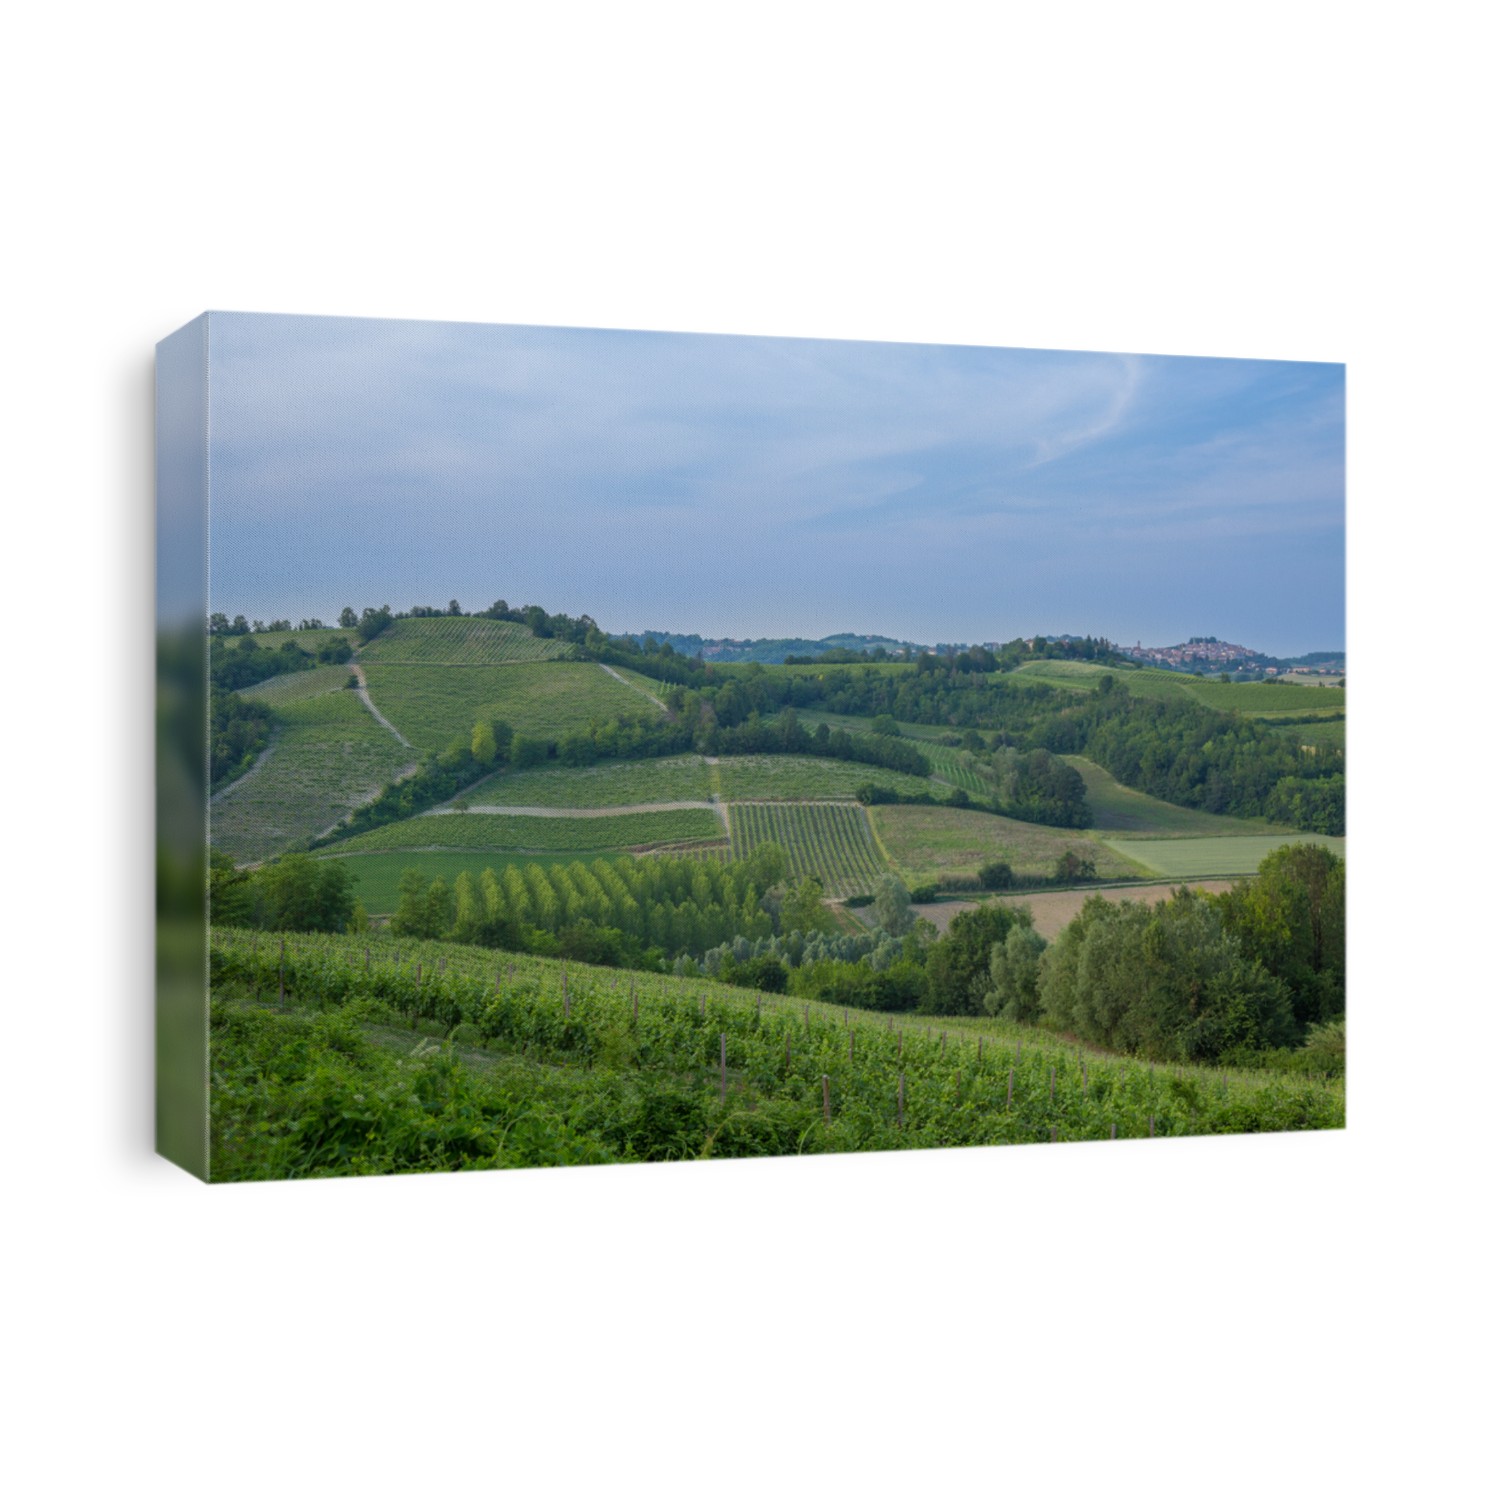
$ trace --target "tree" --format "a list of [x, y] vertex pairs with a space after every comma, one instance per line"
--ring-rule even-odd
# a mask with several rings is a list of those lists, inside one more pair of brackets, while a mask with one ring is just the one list
[[345, 930], [353, 914], [353, 875], [345, 860], [316, 860], [305, 854], [289, 854], [255, 872], [255, 894], [260, 926], [273, 930], [338, 932]]
[[977, 873], [981, 889], [995, 891], [1009, 889], [1014, 883], [1014, 871], [1008, 862], [1002, 860], [988, 862], [982, 865]]
[[355, 611], [351, 606], [344, 606], [339, 616], [339, 624], [342, 629], [355, 629], [358, 625], [359, 621]]
[[1040, 1013], [1038, 990], [1041, 956], [1048, 945], [1032, 926], [1029, 912], [1023, 909], [1003, 942], [993, 944], [990, 965], [991, 987], [984, 997], [984, 1010], [1012, 1021], [1029, 1022], [1036, 1020]]
[[871, 732], [878, 735], [889, 737], [900, 737], [901, 732], [897, 720], [889, 714], [875, 715], [871, 723]]
[[471, 738], [470, 751], [475, 761], [484, 766], [489, 766], [495, 761], [497, 746], [493, 726], [490, 722], [482, 721], [475, 724]]
[[1061, 885], [1077, 882], [1096, 879], [1096, 868], [1094, 859], [1080, 855], [1072, 849], [1065, 851], [1057, 860], [1054, 870], [1054, 880]]
[[511, 761], [514, 766], [521, 769], [542, 764], [548, 759], [549, 745], [547, 740], [525, 735], [516, 735], [511, 744]]
[[946, 935], [931, 945], [927, 955], [928, 989], [923, 1008], [933, 1014], [983, 1014], [983, 1000], [991, 985], [990, 967], [993, 945], [1004, 940], [1013, 925], [1022, 918], [1015, 909], [998, 902], [991, 902], [963, 912], [954, 918]]
[[910, 892], [895, 874], [885, 874], [877, 882], [873, 907], [875, 922], [880, 929], [894, 937], [902, 937], [913, 928], [916, 919], [911, 907]]
[[1256, 877], [1215, 899], [1230, 931], [1238, 935], [1248, 954], [1288, 986], [1298, 1026], [1307, 1028], [1342, 1017], [1345, 1003], [1344, 952], [1345, 861], [1320, 844], [1303, 843], [1274, 849], [1260, 864]]
[[782, 931], [816, 932], [830, 929], [834, 925], [823, 903], [824, 889], [822, 882], [810, 875], [793, 887], [783, 899], [781, 918]]

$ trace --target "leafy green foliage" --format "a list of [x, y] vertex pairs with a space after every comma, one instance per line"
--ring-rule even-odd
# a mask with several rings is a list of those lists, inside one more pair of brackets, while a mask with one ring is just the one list
[[[703, 979], [640, 978], [524, 957], [500, 967], [482, 950], [382, 938], [291, 937], [285, 945], [222, 929], [212, 936], [211, 1171], [216, 1181], [371, 1173], [1072, 1140], [1338, 1127], [1343, 1119], [1342, 1089], [1312, 1076], [1180, 1073], [1108, 1057], [1079, 1058], [1040, 1039], [950, 1021], [943, 1031], [852, 1011], [849, 1016], [815, 1001], [731, 989]], [[295, 1013], [265, 1010], [283, 986]], [[721, 1037], [727, 1058], [727, 1097], [718, 1096]], [[823, 1117], [824, 1076], [829, 1082], [829, 1119]]]

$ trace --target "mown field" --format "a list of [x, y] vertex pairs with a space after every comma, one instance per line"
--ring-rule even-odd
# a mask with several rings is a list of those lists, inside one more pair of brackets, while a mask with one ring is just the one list
[[826, 894], [833, 898], [868, 893], [887, 866], [872, 836], [866, 809], [854, 803], [812, 803], [744, 802], [730, 804], [731, 858], [746, 858], [760, 843], [775, 842], [786, 852], [792, 878], [813, 876], [822, 881]]
[[466, 871], [477, 880], [486, 868], [499, 872], [511, 864], [537, 865], [570, 864], [579, 859], [591, 864], [595, 859], [627, 859], [633, 857], [618, 850], [579, 850], [550, 854], [506, 852], [432, 852], [404, 851], [336, 856], [355, 877], [354, 895], [372, 916], [392, 914], [398, 902], [400, 878], [406, 869], [415, 867], [421, 874], [425, 885], [440, 876], [452, 886], [459, 874]]
[[1305, 842], [1322, 844], [1344, 858], [1345, 839], [1307, 833], [1270, 835], [1160, 839], [1126, 839], [1122, 837], [1109, 837], [1103, 841], [1120, 856], [1137, 862], [1154, 873], [1173, 878], [1251, 875], [1271, 851], [1286, 844]]
[[931, 782], [924, 778], [862, 763], [814, 757], [748, 755], [721, 758], [716, 768], [718, 781], [725, 799], [831, 799], [852, 798], [859, 787], [870, 783], [906, 794], [931, 794]]
[[423, 749], [442, 750], [458, 735], [468, 736], [481, 719], [502, 719], [518, 734], [550, 739], [618, 715], [641, 716], [660, 712], [644, 696], [614, 679], [593, 663], [565, 661], [465, 667], [395, 665], [362, 659], [372, 701], [413, 744]]
[[1044, 1033], [991, 1020], [923, 1022], [762, 996], [699, 979], [630, 974], [452, 945], [374, 937], [280, 936], [215, 930], [211, 940], [212, 1032], [211, 1172], [215, 1180], [279, 1179], [327, 1175], [1086, 1140], [1342, 1127], [1343, 1085], [1318, 1078], [1157, 1066], [1074, 1048]]
[[709, 808], [672, 811], [617, 814], [594, 817], [555, 817], [476, 813], [429, 814], [382, 826], [336, 845], [336, 852], [409, 849], [471, 849], [552, 852], [621, 849], [680, 842], [722, 840], [725, 834], [720, 816]]
[[[283, 719], [263, 764], [234, 783], [210, 809], [211, 845], [241, 862], [263, 859], [323, 832], [400, 775], [411, 762], [413, 754], [372, 718], [357, 694], [337, 688], [317, 696], [279, 702], [276, 709]], [[347, 668], [338, 668], [338, 682], [347, 678]]]
[[1122, 785], [1104, 769], [1083, 756], [1065, 756], [1065, 760], [1082, 774], [1095, 830], [1129, 835], [1133, 838], [1178, 838], [1293, 833], [1261, 819], [1240, 819], [1179, 807]]
[[1017, 895], [1003, 895], [992, 898], [1008, 905], [1028, 908], [1032, 913], [1035, 930], [1049, 941], [1053, 940], [1081, 910], [1087, 900], [1099, 897], [1111, 902], [1133, 901], [1151, 904], [1168, 899], [1184, 884], [1205, 892], [1224, 892], [1233, 886], [1232, 880], [1219, 879], [1109, 887], [1043, 891]]
[[602, 762], [593, 766], [574, 768], [553, 766], [497, 773], [463, 792], [463, 797], [473, 808], [489, 805], [583, 808], [615, 807], [641, 803], [709, 800], [712, 792], [711, 769], [700, 755], [685, 755], [658, 759]]
[[1050, 877], [1059, 857], [1068, 850], [1094, 860], [1099, 878], [1128, 878], [1143, 873], [1130, 857], [1087, 835], [1055, 829], [980, 812], [937, 807], [883, 805], [869, 809], [879, 841], [908, 886], [942, 882], [948, 876], [974, 877], [982, 864], [996, 860], [1008, 861], [1018, 878]]
[[567, 642], [533, 636], [528, 627], [512, 622], [463, 617], [430, 617], [396, 620], [361, 650], [361, 662], [413, 665], [472, 666], [535, 662], [572, 657], [575, 649]]

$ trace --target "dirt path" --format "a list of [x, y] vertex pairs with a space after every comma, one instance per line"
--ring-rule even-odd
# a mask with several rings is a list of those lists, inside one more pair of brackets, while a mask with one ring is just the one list
[[364, 705], [375, 719], [393, 735], [400, 743], [408, 748], [415, 748], [400, 732], [375, 706], [369, 694], [366, 677], [362, 666], [355, 660], [349, 664], [360, 685], [356, 691]]
[[648, 691], [637, 684], [630, 681], [613, 668], [603, 663], [598, 663], [604, 671], [623, 685], [647, 698], [664, 713], [670, 712], [664, 702]]
[[[471, 813], [553, 818], [594, 818], [619, 816], [633, 814], [702, 809], [720, 811], [719, 805], [711, 801], [663, 801], [599, 808], [563, 808], [531, 806], [472, 805], [465, 812]], [[430, 810], [421, 816], [464, 816], [465, 814], [450, 806]]]
[[210, 806], [217, 805], [221, 800], [254, 777], [263, 767], [279, 740], [279, 730], [273, 729], [266, 746], [246, 771], [211, 795], [209, 802]]

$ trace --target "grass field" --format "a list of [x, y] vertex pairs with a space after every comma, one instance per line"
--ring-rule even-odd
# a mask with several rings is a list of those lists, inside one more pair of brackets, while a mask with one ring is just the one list
[[[262, 766], [235, 782], [210, 811], [212, 845], [241, 862], [262, 859], [296, 845], [328, 828], [391, 781], [411, 762], [413, 754], [373, 719], [356, 694], [336, 689], [318, 696], [279, 703], [276, 708], [284, 721]], [[339, 683], [348, 676], [347, 668], [337, 668]]]
[[762, 842], [775, 842], [786, 852], [792, 877], [814, 876], [822, 881], [827, 895], [838, 897], [868, 893], [886, 866], [872, 836], [865, 809], [854, 803], [746, 803], [730, 804], [731, 858], [743, 858]]
[[602, 762], [591, 767], [549, 767], [497, 773], [463, 792], [463, 798], [472, 806], [496, 805], [571, 808], [615, 807], [642, 803], [709, 800], [712, 789], [709, 765], [697, 754], [658, 759]]
[[1083, 776], [1095, 831], [1129, 835], [1133, 838], [1177, 838], [1292, 833], [1260, 819], [1239, 819], [1176, 806], [1122, 785], [1100, 766], [1082, 756], [1069, 756], [1065, 758]]
[[459, 734], [467, 737], [480, 719], [502, 719], [518, 734], [554, 738], [602, 719], [659, 713], [643, 695], [615, 680], [593, 663], [559, 661], [501, 666], [442, 667], [387, 664], [370, 661], [364, 665], [372, 701], [413, 744], [423, 749], [442, 750]]
[[665, 812], [635, 813], [582, 818], [470, 813], [419, 816], [372, 830], [338, 845], [337, 851], [420, 849], [471, 849], [552, 852], [614, 850], [679, 842], [723, 840], [723, 825], [717, 813], [706, 808]]
[[440, 876], [452, 885], [460, 873], [466, 871], [477, 879], [486, 868], [499, 872], [510, 864], [540, 865], [569, 864], [579, 859], [591, 864], [595, 859], [627, 859], [632, 857], [617, 850], [576, 850], [558, 854], [430, 852], [399, 852], [336, 856], [356, 877], [354, 893], [371, 915], [384, 915], [393, 912], [398, 901], [400, 876], [407, 868], [416, 868], [427, 883]]
[[1050, 876], [1058, 858], [1068, 849], [1095, 861], [1097, 874], [1103, 878], [1127, 877], [1141, 873], [1128, 857], [1087, 835], [960, 809], [885, 805], [870, 809], [879, 841], [909, 886], [938, 882], [948, 876], [975, 876], [982, 864], [996, 860], [1007, 860], [1018, 877]]
[[1237, 712], [1252, 717], [1314, 713], [1336, 716], [1344, 711], [1345, 690], [1335, 687], [1319, 687], [1290, 680], [1242, 683], [1220, 683], [1214, 678], [1150, 668], [1124, 668], [1069, 661], [1037, 661], [1024, 664], [1014, 674], [1017, 678], [1034, 680], [1081, 692], [1092, 691], [1102, 675], [1110, 674], [1134, 696], [1165, 699], [1184, 697], [1216, 710]]
[[1314, 834], [1293, 834], [1163, 839], [1140, 839], [1108, 838], [1103, 841], [1120, 855], [1138, 862], [1158, 874], [1172, 878], [1252, 875], [1268, 853], [1284, 844], [1306, 842], [1322, 844], [1343, 858], [1345, 851], [1345, 839]]
[[282, 674], [239, 691], [241, 696], [258, 700], [277, 707], [315, 697], [344, 688], [351, 675], [349, 664], [320, 666], [305, 671]]
[[1301, 745], [1314, 746], [1320, 754], [1332, 751], [1343, 752], [1346, 746], [1346, 721], [1342, 716], [1309, 723], [1281, 725], [1270, 723], [1267, 727]]
[[828, 799], [851, 798], [861, 785], [872, 784], [911, 794], [930, 793], [933, 789], [928, 779], [862, 763], [814, 757], [749, 755], [722, 758], [717, 767], [719, 784], [726, 799]]
[[544, 661], [574, 656], [574, 648], [566, 642], [535, 637], [526, 626], [512, 622], [462, 617], [424, 618], [396, 620], [361, 651], [361, 661], [411, 665], [481, 666]]
[[[289, 640], [313, 655], [324, 644], [341, 640], [346, 641], [352, 646], [358, 646], [358, 636], [356, 631], [334, 627], [314, 630], [299, 630], [255, 633], [252, 638], [261, 649], [276, 650]], [[215, 638], [215, 649], [224, 646], [233, 649], [241, 637]]]

